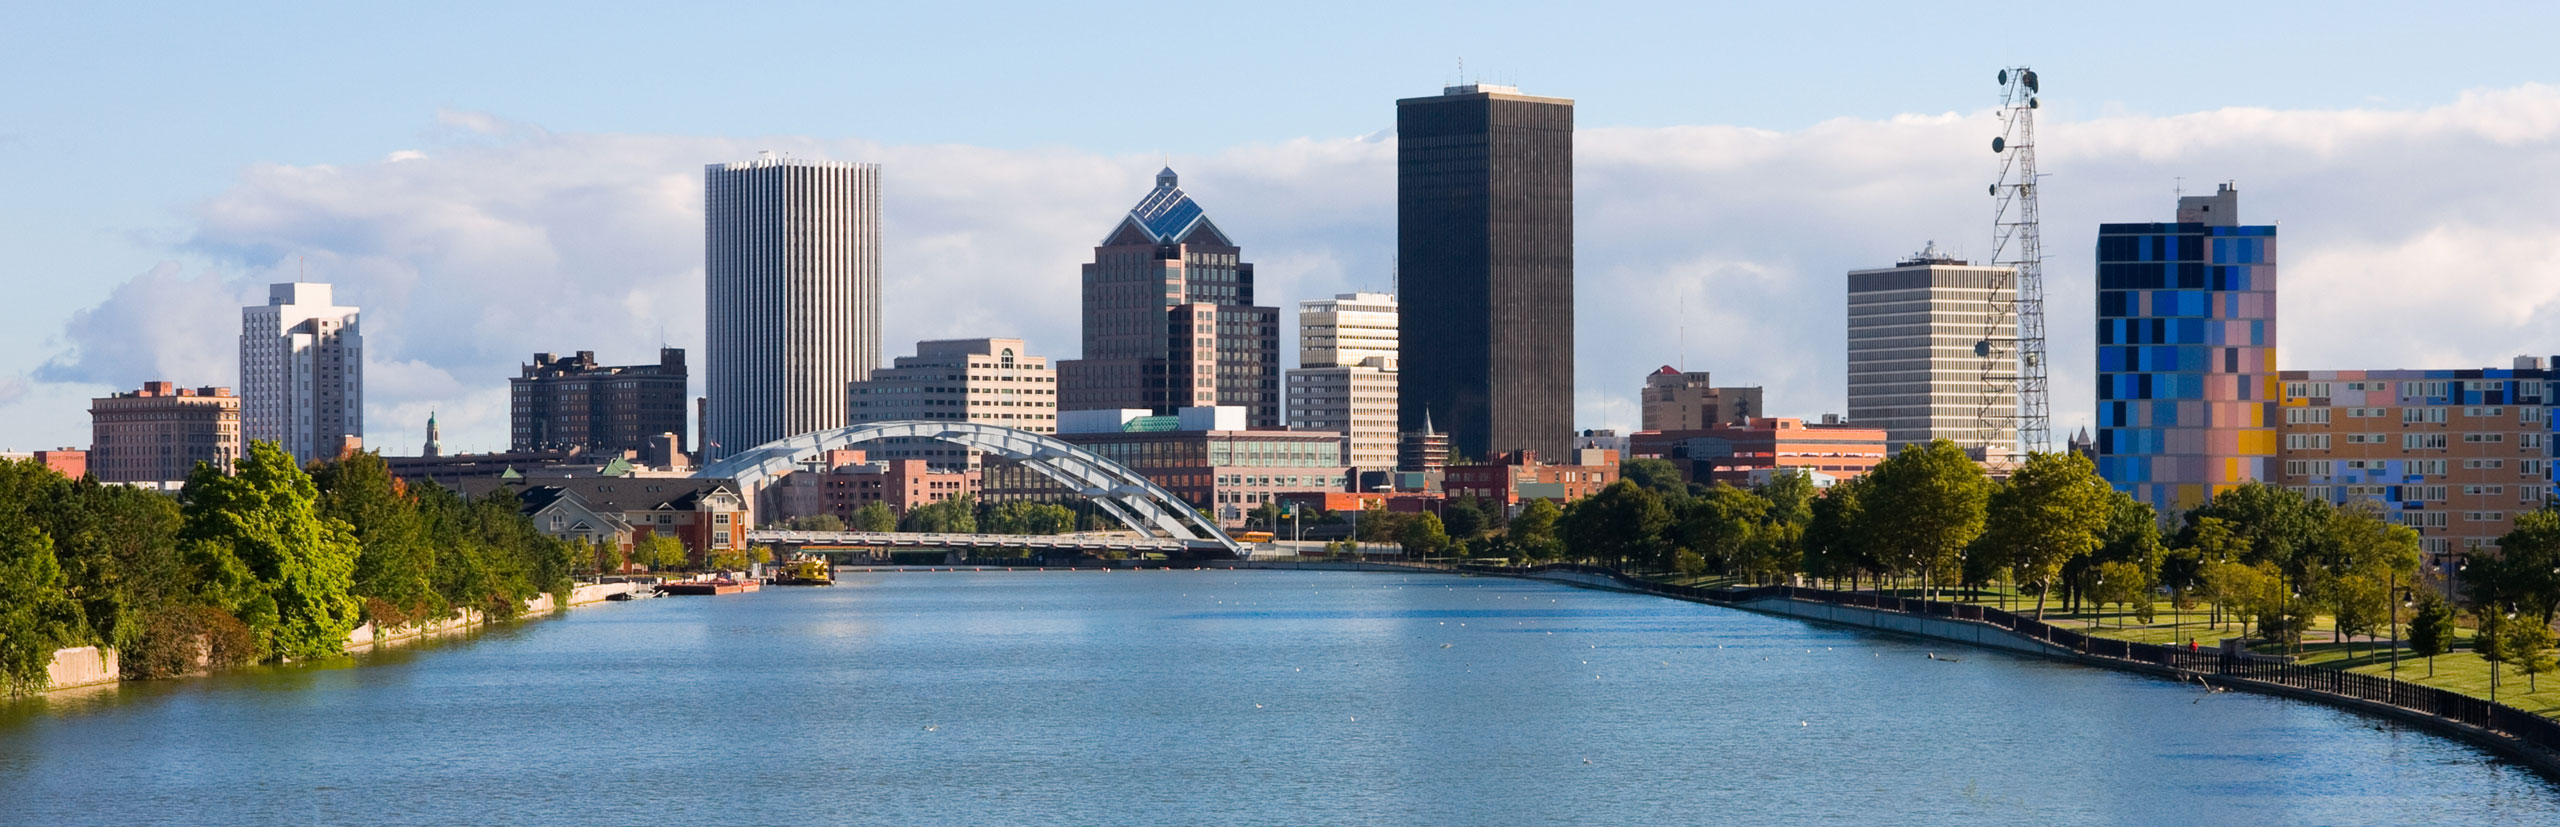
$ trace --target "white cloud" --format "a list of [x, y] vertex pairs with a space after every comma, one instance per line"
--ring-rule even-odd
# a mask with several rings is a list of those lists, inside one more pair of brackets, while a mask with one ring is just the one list
[[[230, 376], [235, 305], [262, 281], [295, 273], [298, 258], [367, 312], [370, 440], [406, 451], [430, 407], [441, 412], [449, 447], [479, 450], [505, 443], [504, 381], [532, 351], [596, 350], [607, 361], [648, 361], [659, 341], [698, 349], [701, 335], [700, 165], [774, 151], [884, 165], [885, 348], [903, 354], [916, 338], [1019, 334], [1046, 356], [1075, 355], [1077, 266], [1167, 159], [1043, 149], [879, 145], [860, 141], [561, 134], [476, 113], [442, 112], [440, 142], [369, 165], [251, 167], [230, 189], [196, 207], [190, 251], [215, 259], [233, 278], [181, 277], [173, 264], [137, 277], [64, 327], [64, 349], [34, 372], [38, 382], [214, 381]], [[2190, 191], [2238, 178], [2246, 221], [2281, 222], [2285, 367], [2466, 367], [2504, 364], [2512, 353], [2550, 352], [2560, 271], [2560, 88], [2528, 86], [2472, 93], [2434, 109], [2319, 111], [2232, 109], [2162, 117], [2119, 115], [2043, 124], [2045, 236], [2058, 426], [2088, 420], [2092, 252], [2098, 222], [2167, 220], [2179, 178]], [[1842, 273], [1888, 263], [1931, 240], [1979, 260], [1989, 253], [1993, 121], [1987, 112], [1835, 120], [1790, 133], [1717, 126], [1586, 129], [1577, 136], [1578, 419], [1590, 426], [1634, 425], [1633, 392], [1648, 369], [1675, 361], [1768, 389], [1772, 413], [1809, 416], [1842, 408]], [[1375, 136], [1280, 141], [1171, 160], [1187, 187], [1258, 263], [1260, 300], [1274, 305], [1387, 283], [1394, 252], [1394, 140]]]

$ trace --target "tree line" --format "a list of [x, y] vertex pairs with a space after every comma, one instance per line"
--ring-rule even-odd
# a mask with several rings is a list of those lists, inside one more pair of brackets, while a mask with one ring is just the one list
[[252, 442], [229, 475], [200, 462], [178, 496], [64, 476], [33, 461], [0, 462], [0, 681], [20, 689], [41, 682], [54, 649], [90, 645], [114, 648], [126, 679], [158, 678], [240, 663], [311, 659], [342, 653], [350, 631], [365, 621], [387, 628], [476, 610], [496, 619], [515, 616], [526, 600], [547, 592], [565, 597], [573, 572], [601, 565], [595, 553], [540, 533], [505, 488], [478, 499], [466, 499], [436, 485], [408, 486], [391, 476], [378, 454], [365, 452], [304, 468], [272, 442]]
[[911, 508], [902, 516], [883, 502], [870, 502], [852, 512], [850, 520], [836, 514], [823, 514], [791, 519], [784, 524], [788, 529], [806, 531], [834, 531], [1032, 535], [1055, 535], [1106, 527], [1099, 516], [1056, 503], [1020, 501], [997, 503], [982, 502], [973, 494], [967, 494]]

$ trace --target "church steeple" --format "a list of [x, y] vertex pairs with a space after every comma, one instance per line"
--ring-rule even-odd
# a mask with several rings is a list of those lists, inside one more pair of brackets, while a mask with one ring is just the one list
[[427, 423], [426, 438], [421, 455], [425, 457], [441, 457], [441, 448], [439, 431], [435, 415], [432, 410]]

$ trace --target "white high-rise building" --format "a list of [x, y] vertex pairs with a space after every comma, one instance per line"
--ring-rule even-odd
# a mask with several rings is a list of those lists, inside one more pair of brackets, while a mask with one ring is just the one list
[[294, 281], [270, 285], [268, 304], [244, 307], [239, 349], [241, 435], [244, 441], [271, 440], [301, 462], [334, 458], [344, 451], [362, 447], [362, 344], [358, 307], [334, 305], [331, 284]]
[[817, 162], [765, 154], [753, 161], [706, 166], [706, 443], [702, 448], [712, 461], [779, 438], [843, 426], [848, 384], [869, 378], [881, 359], [878, 165]]
[[1300, 367], [1287, 372], [1288, 423], [1293, 430], [1327, 430], [1345, 433], [1348, 464], [1364, 471], [1390, 471], [1397, 466], [1397, 439], [1399, 322], [1396, 296], [1389, 294], [1360, 292], [1301, 302], [1299, 322]]
[[[1989, 392], [1984, 379], [1984, 360], [1975, 347], [1988, 336], [2016, 338], [2015, 317], [1993, 332], [1994, 301], [2014, 298], [2014, 282], [2006, 268], [1972, 265], [1941, 253], [1932, 242], [1924, 251], [1890, 268], [1853, 271], [1847, 275], [1847, 410], [1852, 425], [1886, 431], [1888, 452], [1898, 452], [1907, 445], [1944, 437], [1969, 450], [1989, 442], [1995, 449], [1985, 460], [2000, 461], [2017, 449], [2014, 419], [2000, 422], [1985, 435], [1982, 414], [1987, 403], [1999, 417], [2014, 416], [2018, 402], [2013, 383], [2004, 392]], [[2009, 377], [2017, 374], [2014, 356], [1994, 370]]]

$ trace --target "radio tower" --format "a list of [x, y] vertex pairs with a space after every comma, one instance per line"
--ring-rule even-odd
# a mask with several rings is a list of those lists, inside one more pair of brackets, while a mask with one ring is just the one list
[[1993, 445], [2003, 431], [2013, 428], [2019, 444], [2009, 449], [2044, 453], [2051, 447], [2034, 126], [2033, 115], [2038, 106], [2039, 77], [2031, 68], [2017, 67], [2000, 71], [2002, 134], [1992, 140], [1992, 150], [2001, 156], [1999, 178], [1988, 190], [1995, 200], [1993, 265], [2007, 270], [1993, 286], [1991, 321], [1974, 350], [1983, 360], [1978, 445], [1987, 461], [1994, 458]]

